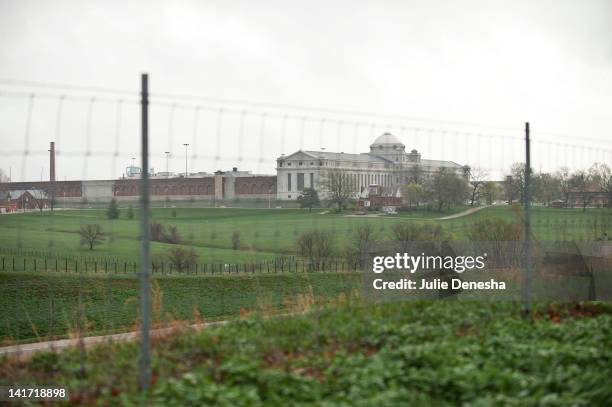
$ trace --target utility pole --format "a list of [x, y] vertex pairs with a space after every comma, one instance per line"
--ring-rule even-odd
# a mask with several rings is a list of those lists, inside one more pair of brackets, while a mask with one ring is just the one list
[[185, 178], [189, 177], [188, 176], [188, 170], [187, 161], [187, 149], [189, 145], [188, 143], [184, 143], [183, 145], [185, 146]]

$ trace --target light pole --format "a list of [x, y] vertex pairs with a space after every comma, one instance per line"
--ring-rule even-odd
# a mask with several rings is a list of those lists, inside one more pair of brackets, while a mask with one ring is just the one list
[[188, 176], [187, 163], [187, 149], [189, 145], [188, 143], [184, 143], [183, 145], [185, 146], [185, 178], [189, 177]]
[[169, 178], [169, 168], [168, 164], [169, 162], [169, 158], [170, 152], [168, 151], [165, 152], [166, 158], [166, 178]]

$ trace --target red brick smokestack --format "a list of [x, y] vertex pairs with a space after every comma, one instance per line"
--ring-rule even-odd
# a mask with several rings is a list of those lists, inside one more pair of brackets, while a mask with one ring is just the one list
[[50, 142], [50, 181], [53, 182], [55, 181], [55, 146], [54, 142]]

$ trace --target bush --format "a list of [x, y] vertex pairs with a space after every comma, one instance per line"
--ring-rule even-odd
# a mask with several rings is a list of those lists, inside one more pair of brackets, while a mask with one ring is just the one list
[[106, 213], [108, 219], [118, 219], [120, 214], [120, 209], [119, 211], [118, 205], [114, 197], [109, 204]]
[[178, 247], [169, 250], [167, 254], [167, 258], [169, 262], [175, 270], [180, 272], [184, 270], [189, 270], [189, 268], [195, 264], [199, 256], [193, 249], [186, 249]]
[[326, 231], [313, 230], [305, 232], [298, 236], [296, 243], [297, 249], [299, 255], [308, 258], [313, 266], [318, 267], [328, 258], [332, 257], [334, 251], [333, 248], [333, 233]]
[[178, 227], [170, 225], [167, 232], [164, 225], [158, 222], [152, 222], [150, 225], [150, 235], [151, 241], [155, 241], [163, 243], [176, 244], [181, 244], [181, 238], [177, 228]]
[[516, 266], [520, 265], [523, 254], [523, 245], [519, 242], [523, 237], [523, 226], [518, 223], [509, 222], [499, 219], [486, 219], [477, 221], [470, 226], [466, 237], [473, 242], [478, 242], [479, 247], [489, 253], [489, 260], [492, 264], [496, 264], [502, 266]]
[[129, 219], [133, 219], [134, 217], [134, 211], [132, 205], [129, 205], [129, 206], [126, 213], [126, 217]]
[[232, 248], [234, 250], [238, 250], [240, 247], [241, 241], [240, 243], [241, 235], [240, 237], [240, 232], [236, 231], [232, 234], [231, 238]]
[[180, 244], [181, 242], [181, 238], [176, 226], [170, 225], [168, 228], [168, 232], [164, 234], [165, 241], [166, 243], [175, 244]]
[[374, 227], [370, 224], [364, 224], [358, 226], [351, 234], [348, 239], [348, 243], [345, 249], [345, 258], [349, 264], [354, 264], [359, 263], [363, 268], [366, 265], [362, 264], [363, 257], [366, 253], [368, 246], [374, 242], [376, 238]]

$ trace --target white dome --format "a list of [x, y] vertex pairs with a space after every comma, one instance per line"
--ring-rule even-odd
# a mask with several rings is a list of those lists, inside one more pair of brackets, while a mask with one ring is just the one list
[[376, 138], [376, 139], [372, 145], [372, 146], [385, 145], [400, 145], [405, 148], [405, 145], [394, 135], [390, 133], [385, 133]]

